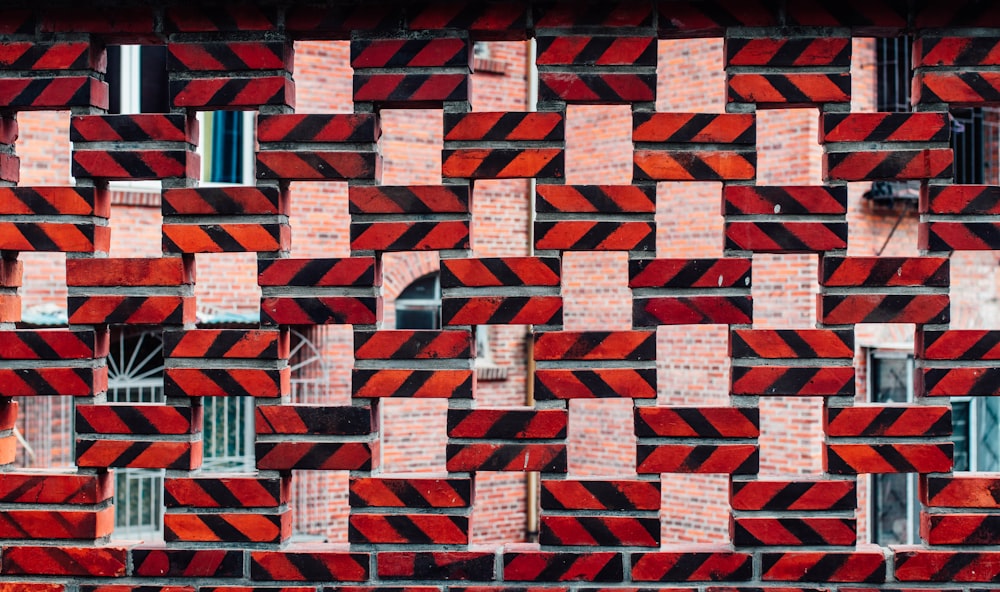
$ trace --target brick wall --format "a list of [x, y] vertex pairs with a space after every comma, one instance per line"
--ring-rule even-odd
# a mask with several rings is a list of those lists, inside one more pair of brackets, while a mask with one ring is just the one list
[[[96, 586], [126, 574], [138, 585], [166, 585], [188, 576], [239, 586], [287, 582], [423, 583], [694, 582], [908, 586], [910, 582], [987, 582], [996, 579], [994, 477], [952, 476], [950, 397], [991, 395], [996, 316], [995, 186], [952, 185], [949, 107], [994, 107], [994, 15], [987, 7], [898, 9], [891, 3], [845, 9], [818, 1], [770, 10], [718, 2], [583, 6], [515, 3], [342, 6], [169, 5], [87, 12], [41, 5], [9, 12], [3, 35], [0, 155], [3, 263], [0, 292], [5, 413], [1, 443], [8, 481], [0, 575], [35, 586]], [[256, 110], [256, 188], [199, 187], [191, 124], [195, 111]], [[167, 43], [172, 114], [106, 116], [104, 45]], [[164, 401], [139, 405], [107, 402], [108, 328], [164, 332]], [[202, 425], [203, 406], [217, 395], [255, 398], [254, 472], [224, 477], [198, 467], [214, 425]], [[126, 544], [114, 527], [109, 474], [135, 468], [165, 469], [166, 540]], [[870, 544], [870, 474], [919, 473], [921, 533], [915, 545], [886, 549]], [[875, 115], [876, 40], [915, 33], [914, 114]], [[869, 404], [869, 352], [888, 349], [916, 355], [915, 404]], [[396, 299], [414, 280], [440, 272], [445, 332], [395, 333]], [[875, 204], [861, 196], [878, 180], [912, 180], [923, 187], [920, 209]], [[473, 359], [476, 325], [488, 325], [489, 361]], [[70, 498], [17, 493], [43, 485]], [[316, 347], [307, 367], [302, 362], [301, 335]], [[484, 380], [486, 366], [503, 368], [505, 380]], [[540, 508], [539, 542], [529, 531]], [[49, 467], [41, 480], [23, 466]]]

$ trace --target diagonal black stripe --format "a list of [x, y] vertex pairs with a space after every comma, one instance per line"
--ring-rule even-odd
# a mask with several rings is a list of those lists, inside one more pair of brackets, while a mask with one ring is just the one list
[[[32, 214], [41, 215], [55, 215], [63, 213], [57, 207], [42, 196], [39, 192], [32, 188], [28, 187], [20, 187], [18, 188], [10, 188], [14, 193], [16, 199], [27, 206], [31, 211]], [[92, 188], [88, 200], [89, 204], [93, 202]], [[80, 187], [74, 190], [83, 197]]]
[[209, 358], [221, 358], [226, 357], [226, 354], [246, 336], [246, 333], [240, 330], [223, 330], [215, 337], [210, 345], [204, 353], [204, 357]]
[[196, 485], [221, 507], [226, 508], [241, 508], [246, 507], [242, 501], [235, 495], [231, 489], [224, 484], [221, 480], [215, 479], [204, 479], [195, 481]]

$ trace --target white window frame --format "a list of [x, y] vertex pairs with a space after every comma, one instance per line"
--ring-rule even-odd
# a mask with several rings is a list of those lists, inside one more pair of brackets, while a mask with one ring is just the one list
[[[140, 52], [143, 45], [120, 45], [120, 55], [119, 114], [140, 114], [141, 85]], [[242, 178], [238, 185], [255, 185], [255, 133], [256, 111], [242, 111], [243, 134], [241, 150]], [[206, 182], [210, 164], [205, 157], [205, 147], [210, 140], [206, 135], [209, 127], [206, 123], [208, 116], [213, 111], [199, 111], [196, 115], [198, 120], [199, 136], [196, 151], [200, 158], [199, 185], [207, 187], [233, 185], [230, 183]], [[111, 181], [109, 187], [113, 190], [124, 191], [161, 192], [161, 182], [154, 180]]]
[[[868, 347], [867, 352], [867, 367], [868, 371], [866, 388], [867, 401], [874, 404], [887, 404], [876, 402], [874, 389], [875, 359], [907, 359], [906, 372], [908, 379], [906, 383], [906, 399], [899, 403], [911, 403], [914, 399], [914, 375], [915, 361], [912, 352], [902, 349], [874, 347]], [[906, 538], [901, 544], [915, 544], [919, 539], [919, 506], [917, 484], [917, 473], [906, 473], [906, 517], [907, 521]], [[875, 480], [878, 474], [868, 474], [868, 491], [867, 510], [869, 526], [870, 540], [875, 541], [876, 526], [878, 521], [875, 511]]]

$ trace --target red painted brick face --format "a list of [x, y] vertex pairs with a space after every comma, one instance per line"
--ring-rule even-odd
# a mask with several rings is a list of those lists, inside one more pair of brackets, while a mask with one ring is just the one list
[[[17, 585], [94, 590], [121, 575], [150, 587], [202, 576], [229, 587], [305, 584], [541, 586], [714, 582], [723, 588], [849, 584], [896, 589], [903, 583], [993, 582], [997, 523], [991, 475], [951, 475], [957, 450], [949, 398], [996, 396], [996, 141], [982, 143], [991, 168], [978, 185], [953, 184], [955, 124], [942, 111], [982, 107], [990, 131], [999, 98], [994, 15], [981, 7], [904, 9], [884, 2], [851, 12], [824, 0], [780, 10], [711, 1], [580, 6], [537, 2], [340, 6], [274, 5], [156, 6], [94, 14], [38, 6], [10, 12], [0, 51], [0, 334], [0, 471], [2, 574]], [[166, 44], [168, 114], [108, 114], [106, 45]], [[206, 152], [195, 111], [254, 111], [252, 187], [217, 187], [199, 181]], [[135, 548], [122, 544], [109, 502], [113, 469], [166, 469], [162, 539]], [[872, 474], [913, 474], [914, 540], [890, 552], [871, 543]], [[913, 113], [876, 114], [877, 36], [895, 37], [914, 22]], [[166, 398], [140, 403], [117, 400], [122, 368], [140, 334], [164, 343], [149, 377]], [[912, 400], [875, 401], [870, 351], [913, 355]], [[446, 331], [393, 331], [411, 311], [407, 288], [436, 275], [429, 303]], [[247, 434], [244, 466], [221, 475], [212, 452], [228, 431]], [[862, 197], [874, 181], [909, 182], [915, 198], [888, 206]], [[224, 396], [250, 402], [239, 421], [213, 412]]]

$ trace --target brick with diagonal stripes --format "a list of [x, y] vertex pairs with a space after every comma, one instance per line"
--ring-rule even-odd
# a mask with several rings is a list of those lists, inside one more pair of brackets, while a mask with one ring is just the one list
[[350, 214], [415, 214], [438, 213], [469, 213], [470, 188], [466, 185], [419, 185], [397, 186], [364, 186], [356, 185], [348, 188]]
[[951, 470], [953, 465], [953, 443], [925, 443], [915, 442], [913, 443], [853, 444], [825, 444], [824, 449], [824, 467], [831, 474], [893, 473], [918, 473], [947, 472]]
[[1000, 552], [992, 550], [939, 550], [897, 545], [894, 549], [894, 575], [897, 580], [903, 582], [943, 582], [947, 583], [970, 582], [995, 582], [1000, 576]]
[[726, 66], [740, 66], [799, 67], [836, 66], [845, 68], [851, 66], [851, 37], [763, 37], [747, 38], [743, 37], [729, 37], [725, 38]]
[[847, 188], [843, 186], [828, 187], [824, 186], [762, 186], [726, 185], [723, 189], [723, 215], [816, 215], [825, 214], [832, 215], [845, 214], [847, 210]]
[[245, 569], [244, 552], [239, 550], [159, 548], [133, 549], [131, 553], [134, 574], [143, 577], [182, 577], [186, 578], [239, 577], [243, 576]]
[[287, 510], [278, 514], [224, 512], [220, 513], [166, 513], [163, 518], [163, 534], [165, 542], [220, 542], [231, 543], [235, 542], [250, 543], [277, 543], [287, 540], [292, 534], [292, 513]]
[[186, 72], [276, 70], [291, 69], [291, 45], [278, 41], [263, 42], [259, 41], [240, 41], [206, 42], [196, 43], [172, 42], [167, 44], [167, 71], [172, 72]]
[[724, 407], [641, 407], [635, 409], [634, 423], [635, 433], [638, 437], [695, 438], [756, 438], [759, 434], [759, 410], [748, 408]]
[[831, 103], [848, 103], [851, 98], [851, 76], [849, 72], [827, 73], [794, 72], [790, 73], [729, 73], [727, 86], [729, 102], [795, 106]]
[[86, 216], [91, 215], [106, 218], [110, 215], [110, 202], [108, 192], [92, 187], [46, 186], [37, 186], [33, 187], [0, 187], [0, 215], [24, 215], [47, 216], [70, 215]]
[[850, 25], [860, 30], [884, 30], [897, 31], [906, 26], [907, 20], [903, 7], [890, 1], [863, 1], [853, 0], [843, 3], [830, 3], [819, 0], [801, 0], [788, 7], [785, 17], [789, 25], [813, 26], [825, 26], [830, 27]]
[[311, 405], [261, 405], [255, 409], [255, 430], [257, 434], [309, 434], [345, 436], [350, 435], [366, 435], [372, 432], [373, 423], [372, 409], [365, 407], [344, 406], [338, 407]]
[[963, 330], [954, 329], [945, 331], [923, 330], [916, 332], [916, 346], [918, 357], [927, 360], [959, 360], [982, 361], [1000, 360], [1000, 332], [988, 330]]
[[798, 359], [840, 359], [849, 360], [854, 358], [854, 335], [852, 330], [803, 329], [770, 330], [763, 329], [736, 329], [730, 332], [730, 353], [733, 358]]
[[1000, 65], [1000, 38], [988, 36], [967, 37], [963, 36], [945, 36], [930, 34], [922, 34], [914, 40], [914, 67], [935, 66], [983, 66]]
[[512, 409], [478, 409], [449, 409], [447, 416], [447, 434], [449, 438], [494, 439], [557, 439], [566, 437], [568, 422], [568, 411], [558, 409]]
[[45, 43], [38, 43], [26, 41], [6, 42], [0, 50], [0, 71], [36, 71], [101, 69], [99, 49], [86, 41], [60, 41]]
[[445, 113], [443, 122], [444, 126], [444, 141], [491, 142], [551, 141], [563, 141], [565, 137], [564, 114], [557, 112], [470, 112], [468, 113]]
[[111, 506], [98, 510], [7, 509], [0, 513], [0, 539], [54, 539], [58, 540], [75, 539], [97, 539], [110, 535], [114, 525], [114, 510]]
[[381, 330], [377, 331], [354, 331], [354, 356], [356, 360], [410, 360], [433, 359], [470, 359], [472, 355], [472, 335], [471, 331], [451, 330], [442, 331], [432, 330]]
[[724, 232], [726, 250], [742, 250], [766, 253], [804, 253], [847, 249], [848, 231], [847, 222], [815, 222], [726, 221]]
[[878, 142], [882, 143], [903, 142], [948, 142], [951, 130], [949, 118], [945, 113], [922, 112], [913, 113], [824, 113], [822, 117], [822, 132], [820, 138], [822, 143], [845, 142]]
[[290, 391], [290, 369], [286, 367], [281, 369], [236, 368], [204, 368], [170, 367], [163, 371], [163, 393], [169, 397], [240, 396], [273, 398], [287, 395]]
[[857, 286], [892, 287], [899, 286], [944, 287], [949, 286], [950, 272], [949, 259], [944, 257], [841, 257], [827, 256], [820, 259], [820, 285], [826, 287], [853, 287]]
[[632, 138], [633, 142], [681, 144], [692, 143], [754, 146], [756, 138], [755, 115], [749, 114], [667, 113], [636, 112], [633, 117], [633, 127]]
[[754, 444], [697, 445], [685, 444], [638, 444], [637, 449], [637, 472], [641, 474], [666, 473], [709, 474], [713, 473], [730, 474], [755, 474], [758, 470], [758, 447]]
[[565, 444], [547, 444], [536, 443], [514, 444], [476, 443], [474, 444], [448, 444], [446, 450], [446, 468], [450, 472], [495, 471], [513, 471], [517, 472], [538, 471], [548, 473], [565, 473], [567, 469], [567, 448]]
[[655, 251], [655, 226], [654, 222], [636, 221], [603, 221], [558, 220], [554, 221], [538, 221], [534, 222], [535, 236], [535, 248], [541, 250], [606, 251]]
[[373, 142], [377, 140], [379, 133], [375, 118], [372, 114], [273, 114], [258, 116], [257, 135], [258, 142], [305, 143], [356, 143]]
[[921, 369], [917, 386], [923, 396], [991, 396], [1000, 393], [1000, 384], [997, 379], [1000, 375], [1000, 367], [977, 367], [927, 368]]
[[276, 221], [272, 223], [218, 223], [214, 224], [194, 223], [181, 224], [167, 223], [162, 224], [162, 249], [164, 253], [214, 253], [237, 252], [265, 252], [288, 251], [291, 246], [291, 234], [289, 225]]
[[534, 334], [533, 359], [537, 361], [600, 360], [618, 360], [641, 361], [655, 360], [656, 356], [655, 331], [559, 331], [557, 332], [539, 332]]
[[452, 220], [450, 221], [396, 221], [352, 222], [350, 226], [350, 245], [352, 252], [365, 252], [370, 251], [389, 252], [464, 249], [470, 248], [470, 222], [466, 220]]
[[638, 327], [648, 327], [660, 325], [709, 324], [748, 324], [752, 322], [752, 297], [748, 296], [674, 296], [633, 298], [633, 326]]
[[312, 39], [317, 38], [328, 39], [349, 40], [353, 30], [380, 30], [395, 29], [399, 27], [398, 16], [383, 6], [332, 5], [327, 6], [313, 5], [295, 5], [288, 8], [285, 19], [287, 31], [296, 33], [296, 38]]
[[287, 213], [287, 199], [277, 187], [266, 187], [235, 186], [231, 187], [165, 188], [161, 194], [162, 213], [166, 216], [185, 215], [201, 216], [225, 215], [271, 215]]
[[733, 518], [731, 534], [734, 545], [738, 547], [777, 546], [804, 546], [855, 545], [857, 538], [857, 529], [856, 520], [852, 518], [826, 517], [764, 517], [748, 516]]
[[196, 320], [194, 297], [178, 296], [109, 296], [69, 296], [67, 300], [68, 318], [69, 323], [90, 325], [101, 324], [177, 324], [192, 323]]
[[445, 149], [442, 154], [442, 176], [449, 178], [484, 179], [506, 179], [539, 177], [548, 178], [560, 178], [564, 176], [564, 150], [560, 148], [464, 148], [462, 149]]
[[972, 474], [959, 474], [948, 476], [930, 476], [922, 477], [920, 483], [920, 496], [923, 503], [930, 507], [979, 508], [1000, 508], [1000, 480], [993, 476], [988, 476]]
[[479, 297], [457, 298], [442, 298], [442, 324], [447, 325], [472, 325], [495, 324], [522, 325], [530, 324], [547, 325], [562, 323], [562, 298], [558, 296], [483, 296]]
[[94, 504], [108, 500], [113, 496], [113, 480], [109, 473], [92, 474], [49, 470], [40, 471], [35, 470], [24, 472], [6, 471], [0, 483], [0, 502], [10, 504], [30, 503], [43, 504]]
[[503, 577], [505, 581], [555, 582], [569, 581], [600, 582], [623, 582], [623, 558], [620, 553], [600, 551], [579, 553], [567, 552], [524, 551], [503, 553]]
[[367, 544], [459, 545], [467, 545], [469, 541], [469, 517], [438, 514], [360, 514], [352, 513], [349, 519], [348, 541], [352, 543]]
[[57, 360], [88, 359], [108, 355], [108, 332], [90, 330], [46, 329], [44, 330], [0, 330], [0, 360]]
[[846, 408], [826, 408], [824, 430], [827, 436], [836, 437], [918, 437], [949, 436], [952, 432], [952, 415], [949, 407], [936, 407], [920, 405], [866, 405]]
[[192, 470], [201, 466], [202, 454], [202, 444], [201, 440], [191, 441], [150, 441], [128, 440], [86, 440], [77, 438], [76, 443], [76, 463], [78, 467], [97, 468], [135, 468], [158, 469]]
[[164, 480], [164, 505], [169, 508], [275, 508], [288, 501], [290, 493], [290, 482], [287, 478], [243, 476], [229, 476], [227, 477], [169, 477]]
[[924, 323], [929, 324], [948, 323], [950, 316], [950, 300], [947, 294], [859, 294], [841, 295], [819, 294], [818, 298], [818, 316], [821, 323], [834, 325], [864, 323]]
[[241, 78], [233, 76], [200, 78], [171, 78], [168, 89], [171, 105], [180, 108], [214, 108], [237, 107], [249, 108], [267, 105], [291, 107], [294, 103], [295, 91], [293, 82], [290, 77], [283, 75]]
[[81, 115], [73, 116], [70, 121], [70, 140], [75, 143], [86, 142], [184, 142], [196, 144], [198, 140], [197, 120], [181, 114], [128, 114], [124, 115]]
[[0, 570], [9, 575], [36, 575], [102, 577], [124, 577], [128, 566], [129, 549], [125, 546], [109, 545], [76, 547], [70, 546], [39, 546], [22, 544], [0, 547], [1, 560]]
[[200, 431], [201, 417], [201, 409], [169, 405], [128, 403], [130, 404], [111, 404], [77, 405], [74, 428], [77, 434], [126, 434], [149, 435], [183, 434]]
[[95, 77], [70, 75], [49, 77], [0, 77], [0, 107], [17, 111], [49, 110], [64, 109], [72, 107], [94, 107], [107, 110], [109, 91], [107, 83], [99, 80]]
[[496, 554], [492, 552], [471, 551], [390, 552], [384, 551], [378, 553], [376, 560], [378, 577], [390, 580], [421, 580], [492, 581], [495, 577]]
[[266, 150], [256, 153], [256, 175], [258, 179], [272, 179], [292, 181], [349, 180], [371, 180], [376, 178], [378, 167], [378, 156], [375, 152], [339, 151], [324, 151], [320, 150], [304, 151]]
[[274, 360], [288, 356], [288, 333], [275, 330], [241, 329], [206, 329], [172, 330], [163, 330], [163, 355], [168, 358], [250, 359], [259, 360]]
[[560, 282], [560, 259], [555, 257], [496, 257], [494, 258], [448, 259], [441, 261], [441, 284], [443, 289], [463, 287], [537, 286], [558, 286]]
[[631, 557], [631, 579], [636, 582], [726, 581], [732, 582], [749, 581], [752, 575], [752, 560], [751, 555], [722, 548], [710, 549], [705, 551], [667, 551], [643, 553], [633, 553]]
[[479, 4], [462, 4], [432, 1], [412, 4], [407, 7], [408, 27], [413, 30], [465, 29], [476, 35], [475, 39], [492, 40], [522, 40], [527, 24], [527, 4], [522, 2], [510, 2]]
[[177, 178], [198, 179], [200, 167], [200, 156], [192, 150], [167, 150], [145, 149], [115, 150], [88, 150], [75, 149], [72, 154], [72, 176], [77, 177], [90, 177], [111, 180], [155, 180]]
[[603, 368], [585, 369], [541, 368], [534, 372], [535, 398], [541, 400], [590, 398], [612, 398], [651, 399], [656, 397], [656, 370], [652, 368], [631, 369], [627, 368]]
[[0, 250], [31, 252], [80, 252], [84, 253], [105, 252], [110, 251], [110, 227], [91, 223], [33, 222], [0, 222]]
[[746, 288], [750, 287], [751, 269], [751, 260], [747, 258], [727, 258], [723, 259], [669, 259], [629, 260], [629, 288]]
[[469, 399], [473, 398], [474, 388], [473, 371], [461, 369], [422, 370], [418, 369], [356, 369], [351, 371], [353, 398], [382, 398], [387, 397]]
[[931, 514], [923, 510], [920, 514], [920, 530], [921, 538], [929, 545], [995, 545], [1000, 543], [1000, 516], [993, 514], [976, 513], [972, 514]]
[[639, 102], [653, 102], [656, 97], [656, 71], [636, 73], [611, 71], [607, 72], [545, 71], [539, 73], [539, 99], [545, 101], [564, 101], [572, 103], [595, 103], [599, 104], [620, 103], [627, 104]]
[[372, 445], [365, 442], [311, 442], [305, 441], [259, 442], [255, 442], [256, 467], [261, 470], [352, 470], [369, 471], [372, 467]]
[[652, 7], [643, 2], [635, 2], [621, 4], [597, 5], [586, 11], [579, 11], [570, 3], [545, 3], [533, 8], [534, 25], [539, 29], [554, 28], [601, 27], [615, 30], [637, 28], [649, 28], [652, 24]]
[[778, 366], [767, 364], [758, 366], [733, 366], [731, 370], [731, 393], [735, 395], [764, 396], [849, 396], [855, 393], [855, 372], [852, 366]]
[[993, 104], [1000, 102], [1000, 72], [968, 68], [960, 71], [942, 71], [919, 69], [915, 70], [913, 78], [913, 101], [918, 104], [935, 103], [948, 103], [952, 106], [975, 106]]
[[178, 5], [169, 7], [164, 13], [163, 27], [165, 32], [171, 33], [184, 32], [199, 32], [269, 31], [277, 26], [277, 10], [272, 7], [261, 7], [237, 3], [205, 6], [191, 5]]
[[535, 211], [541, 213], [640, 213], [649, 214], [655, 212], [655, 184], [633, 185], [565, 185], [537, 184], [536, 189]]
[[349, 488], [349, 503], [352, 508], [466, 508], [471, 507], [472, 482], [467, 479], [442, 479], [420, 478], [409, 479], [377, 477], [369, 478], [351, 478]]
[[552, 516], [543, 514], [540, 518], [539, 542], [543, 545], [570, 546], [629, 546], [658, 547], [660, 543], [660, 520], [655, 517], [607, 516], [590, 516], [573, 514], [573, 516]]
[[794, 511], [853, 510], [857, 504], [857, 484], [855, 480], [768, 480], [751, 481], [732, 481], [730, 503], [734, 510], [763, 511]]
[[433, 107], [445, 102], [454, 102], [467, 101], [469, 97], [469, 75], [465, 73], [381, 73], [374, 69], [374, 73], [356, 73], [353, 82], [353, 100], [360, 103], [369, 102], [380, 103], [384, 106], [405, 106], [411, 108], [421, 106]]
[[825, 152], [823, 156], [823, 176], [825, 180], [849, 181], [904, 180], [916, 180], [951, 177], [953, 173], [953, 157], [951, 148], [929, 148], [923, 149], [870, 150], [856, 150], [844, 152]]
[[258, 285], [264, 287], [298, 286], [309, 287], [351, 286], [370, 287], [376, 284], [375, 261], [374, 257], [355, 257], [351, 258], [287, 259], [258, 259]]
[[369, 576], [369, 555], [365, 553], [349, 553], [341, 551], [305, 551], [286, 550], [282, 551], [251, 551], [250, 556], [250, 572], [252, 581], [312, 581], [327, 582], [331, 581], [358, 582], [368, 581]]
[[1000, 222], [953, 222], [933, 221], [922, 223], [919, 228], [919, 247], [924, 250], [935, 251], [987, 251], [1000, 249]]
[[295, 325], [338, 324], [356, 324], [367, 325], [376, 323], [378, 302], [375, 297], [328, 296], [330, 297], [266, 297], [261, 299], [261, 324], [268, 325], [288, 324]]
[[544, 509], [557, 510], [598, 510], [615, 512], [630, 511], [655, 511], [660, 509], [660, 483], [655, 481], [597, 480], [566, 480], [542, 479], [541, 486], [540, 507]]
[[825, 582], [880, 583], [884, 581], [886, 576], [886, 561], [881, 549], [868, 550], [860, 548], [854, 551], [842, 552], [804, 551], [775, 552], [762, 554], [762, 580], [767, 581], [792, 582]]
[[469, 52], [470, 48], [467, 40], [459, 37], [442, 37], [440, 38], [407, 38], [393, 39], [387, 38], [365, 39], [355, 39], [351, 41], [351, 53], [350, 66], [355, 69], [378, 68], [422, 68], [456, 66], [468, 66], [470, 59]]
[[67, 396], [91, 396], [106, 391], [108, 386], [108, 374], [106, 366], [94, 368], [67, 367], [63, 368], [0, 368], [0, 395], [5, 397], [46, 395]]
[[651, 37], [627, 36], [605, 36], [561, 35], [559, 36], [538, 36], [537, 41], [537, 53], [535, 63], [540, 66], [567, 65], [592, 66], [656, 66], [656, 46], [655, 39]]

